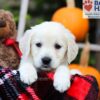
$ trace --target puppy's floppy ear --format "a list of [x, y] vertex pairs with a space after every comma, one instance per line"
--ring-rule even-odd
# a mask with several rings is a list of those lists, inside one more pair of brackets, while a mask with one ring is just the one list
[[20, 39], [19, 43], [19, 47], [22, 53], [23, 57], [27, 58], [30, 52], [30, 47], [31, 49], [30, 44], [31, 46], [31, 41], [33, 33], [31, 30], [32, 29], [28, 30], [24, 33], [24, 36]]
[[76, 58], [78, 51], [78, 47], [75, 41], [75, 38], [70, 31], [67, 31], [67, 45], [68, 43], [67, 50], [67, 63], [69, 64]]

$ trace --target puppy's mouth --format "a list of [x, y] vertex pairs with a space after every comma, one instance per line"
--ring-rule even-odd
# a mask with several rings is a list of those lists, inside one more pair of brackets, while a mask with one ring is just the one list
[[42, 65], [40, 68], [40, 70], [45, 71], [52, 71], [54, 69], [52, 68], [51, 67], [46, 65]]
[[52, 71], [52, 68], [43, 68], [45, 67], [39, 69], [43, 70], [41, 71]]

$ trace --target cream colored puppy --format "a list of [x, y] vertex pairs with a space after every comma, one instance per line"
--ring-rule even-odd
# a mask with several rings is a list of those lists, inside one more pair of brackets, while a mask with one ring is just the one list
[[67, 90], [70, 86], [70, 71], [68, 67], [68, 64], [75, 59], [76, 56], [78, 52], [78, 48], [75, 42], [75, 38], [74, 37], [69, 30], [67, 30], [64, 26], [59, 23], [55, 22], [44, 22], [41, 24], [37, 25], [26, 31], [24, 35], [19, 43], [19, 45], [23, 55], [21, 59], [21, 62], [19, 67], [20, 77], [22, 81], [28, 84], [30, 84], [36, 81], [38, 77], [37, 75], [37, 71], [40, 70], [45, 71], [49, 71], [53, 70], [55, 71], [54, 78], [54, 82], [53, 84], [56, 90], [60, 91], [58, 92], [63, 92]]

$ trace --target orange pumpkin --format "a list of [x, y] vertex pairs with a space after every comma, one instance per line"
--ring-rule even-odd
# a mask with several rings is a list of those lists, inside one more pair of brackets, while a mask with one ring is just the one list
[[64, 7], [59, 9], [54, 13], [54, 14], [52, 18], [52, 21], [60, 22], [61, 23], [67, 28], [76, 36], [76, 40], [79, 41], [85, 40], [84, 39], [89, 29], [89, 20], [87, 19], [83, 19], [82, 13], [83, 14], [82, 10], [80, 8], [70, 7]]
[[69, 68], [72, 69], [76, 69], [80, 71], [83, 75], [91, 75], [95, 77], [99, 86], [99, 90], [100, 88], [100, 75], [99, 71], [98, 71], [94, 68], [92, 66], [88, 66], [89, 57], [90, 53], [90, 43], [88, 42], [88, 38], [87, 36], [86, 43], [81, 54], [80, 63], [81, 64], [71, 64]]
[[98, 71], [94, 68], [91, 66], [89, 66], [85, 67], [78, 64], [72, 64], [68, 66], [70, 67], [68, 68], [72, 69], [76, 69], [80, 71], [83, 75], [91, 75], [95, 77], [98, 83], [99, 87], [100, 90], [100, 75], [99, 71]]

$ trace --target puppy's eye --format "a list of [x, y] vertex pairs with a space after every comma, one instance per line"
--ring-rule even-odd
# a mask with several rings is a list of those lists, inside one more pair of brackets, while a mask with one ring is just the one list
[[60, 49], [61, 47], [62, 46], [56, 43], [55, 46], [56, 49]]
[[40, 43], [36, 43], [36, 44], [37, 47], [41, 47], [43, 45]]

